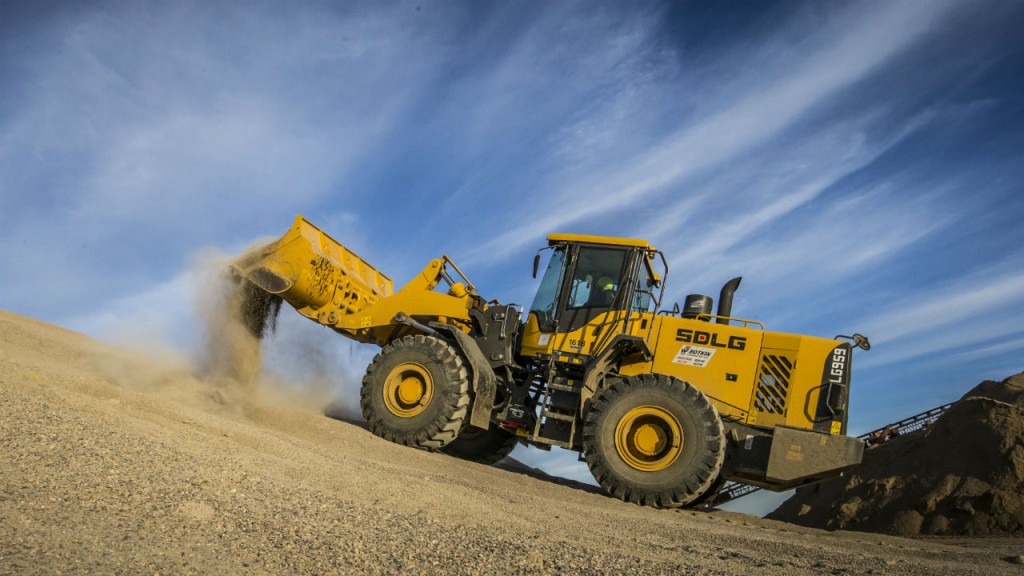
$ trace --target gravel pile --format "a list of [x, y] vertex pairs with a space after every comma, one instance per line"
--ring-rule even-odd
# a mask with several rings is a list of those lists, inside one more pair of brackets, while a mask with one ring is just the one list
[[863, 464], [844, 477], [800, 490], [768, 517], [818, 528], [860, 530], [906, 536], [929, 535], [1024, 536], [1024, 376], [1023, 372], [1001, 382], [985, 381], [970, 391], [926, 430], [890, 440], [866, 451]]

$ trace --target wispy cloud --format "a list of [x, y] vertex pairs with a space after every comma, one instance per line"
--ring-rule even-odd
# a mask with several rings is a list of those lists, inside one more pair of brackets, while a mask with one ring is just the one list
[[[735, 181], [712, 179], [703, 183], [706, 196], [714, 197], [721, 208], [716, 218], [707, 224], [696, 240], [688, 240], [679, 247], [686, 248], [673, 259], [679, 264], [688, 265], [720, 259], [734, 247], [772, 236], [772, 226], [820, 197], [850, 175], [866, 167], [928, 122], [933, 115], [923, 114], [909, 119], [884, 136], [870, 138], [866, 134], [881, 123], [883, 114], [873, 109], [863, 117], [829, 126], [820, 132], [801, 135], [796, 144], [781, 142], [770, 151], [762, 151], [747, 158], [744, 163], [746, 180]], [[829, 226], [849, 226], [862, 220], [857, 210], [833, 211], [827, 205], [816, 208]], [[829, 202], [842, 205], [846, 196]], [[798, 229], [786, 235], [801, 234]]]
[[643, 147], [642, 151], [606, 164], [581, 181], [562, 182], [551, 191], [556, 205], [573, 206], [572, 211], [555, 211], [506, 233], [483, 245], [477, 253], [499, 256], [511, 253], [549, 231], [613, 210], [627, 207], [686, 178], [721, 165], [768, 142], [839, 90], [860, 80], [924, 36], [957, 6], [953, 1], [924, 7], [911, 4], [890, 4], [879, 10], [846, 14], [826, 24], [807, 40], [807, 57], [773, 63], [769, 68], [779, 74], [766, 76], [763, 70], [740, 71], [759, 76], [762, 82], [744, 98], [732, 102], [696, 122], [684, 126], [657, 144]]
[[[159, 274], [166, 280], [190, 251], [206, 243], [244, 241], [267, 230], [265, 222], [286, 223], [292, 214], [329, 201], [343, 208], [354, 194], [336, 184], [349, 178], [410, 103], [408, 96], [431, 77], [442, 56], [427, 50], [413, 62], [402, 58], [425, 40], [402, 33], [409, 15], [396, 9], [368, 12], [295, 11], [280, 14], [218, 8], [210, 12], [186, 5], [158, 7], [140, 5], [113, 12], [95, 10], [68, 22], [56, 17], [45, 38], [21, 65], [26, 72], [14, 94], [25, 95], [14, 113], [0, 116], [0, 186], [11, 209], [3, 214], [7, 244], [26, 248], [0, 251], [0, 263], [14, 276], [27, 279], [29, 292], [85, 276], [72, 299], [99, 300], [118, 290], [139, 290], [131, 276]], [[40, 233], [57, 226], [67, 241], [55, 247]], [[46, 303], [50, 311], [62, 310], [62, 299]]]
[[864, 332], [871, 334], [875, 346], [870, 357], [862, 363], [865, 367], [878, 367], [922, 357], [954, 352], [958, 354], [976, 349], [990, 355], [1001, 350], [1006, 351], [1005, 342], [1020, 336], [1024, 323], [1024, 309], [1020, 306], [1024, 298], [1024, 273], [1004, 270], [1000, 269], [986, 269], [930, 290], [921, 290], [897, 300], [864, 320]]

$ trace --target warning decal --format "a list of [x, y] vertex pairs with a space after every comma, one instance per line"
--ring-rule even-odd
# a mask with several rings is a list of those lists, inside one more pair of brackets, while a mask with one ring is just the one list
[[700, 347], [687, 344], [682, 346], [679, 352], [672, 361], [675, 363], [703, 368], [710, 362], [717, 349], [712, 348]]

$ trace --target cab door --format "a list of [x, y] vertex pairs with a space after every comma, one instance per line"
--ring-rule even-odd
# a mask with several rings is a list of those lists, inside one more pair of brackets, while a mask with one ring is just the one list
[[624, 278], [632, 278], [635, 266], [632, 248], [627, 247], [568, 244], [556, 247], [549, 262], [535, 299], [531, 306], [523, 336], [522, 352], [525, 356], [558, 351], [579, 354], [593, 354], [596, 340], [603, 334], [610, 334], [623, 315], [609, 312], [625, 310], [631, 290], [624, 289]]

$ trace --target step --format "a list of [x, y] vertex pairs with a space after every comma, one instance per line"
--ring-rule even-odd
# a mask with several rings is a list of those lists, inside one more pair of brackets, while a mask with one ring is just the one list
[[563, 414], [555, 412], [551, 412], [544, 410], [541, 414], [541, 418], [544, 418], [569, 422], [575, 421], [575, 416], [571, 414]]

